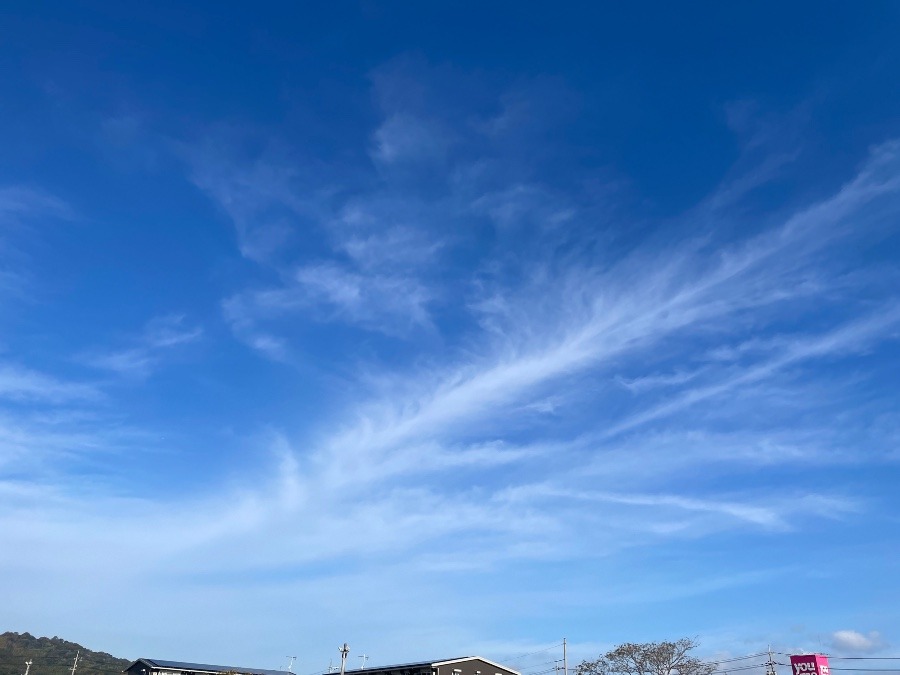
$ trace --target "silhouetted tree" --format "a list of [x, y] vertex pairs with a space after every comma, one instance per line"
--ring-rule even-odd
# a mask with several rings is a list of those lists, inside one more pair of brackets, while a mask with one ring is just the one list
[[699, 644], [695, 639], [682, 638], [674, 642], [626, 643], [618, 646], [594, 660], [585, 660], [576, 667], [576, 675], [711, 675], [716, 667], [688, 654]]

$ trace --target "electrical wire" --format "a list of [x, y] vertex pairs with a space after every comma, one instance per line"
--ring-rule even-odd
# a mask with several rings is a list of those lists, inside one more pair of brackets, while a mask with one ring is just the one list
[[[860, 656], [837, 656], [826, 654], [819, 654], [825, 656], [830, 660], [872, 660], [881, 661], [900, 660], [900, 656], [885, 656], [881, 657], [873, 656], [868, 657]], [[789, 654], [789, 653], [773, 651], [772, 653], [782, 656], [793, 656], [796, 654]], [[781, 665], [790, 665], [788, 664], [778, 664]]]
[[520, 672], [524, 672], [530, 669], [536, 668], [547, 665], [558, 663], [562, 659], [557, 659], [559, 660], [548, 661], [521, 667], [519, 669]]
[[528, 656], [544, 652], [562, 646], [562, 642], [556, 643], [545, 648], [541, 649], [535, 651], [514, 656], [502, 659], [507, 663], [519, 660]]
[[[841, 672], [845, 671], [862, 672], [893, 672], [900, 673], [900, 667], [896, 668], [852, 668], [830, 667], [830, 671], [837, 671]], [[900, 660], [900, 657], [828, 657], [829, 659], [852, 660], [862, 659], [869, 660]], [[790, 663], [777, 662], [773, 662], [777, 665], [790, 667]]]
[[713, 675], [723, 674], [753, 669], [762, 668], [768, 664], [763, 663], [761, 664], [756, 664], [748, 666], [743, 666], [735, 668], [730, 668], [713, 671]]
[[761, 653], [752, 654], [744, 656], [712, 661], [703, 661], [706, 663], [714, 665], [744, 660], [757, 657], [766, 656], [768, 652], [759, 652]]

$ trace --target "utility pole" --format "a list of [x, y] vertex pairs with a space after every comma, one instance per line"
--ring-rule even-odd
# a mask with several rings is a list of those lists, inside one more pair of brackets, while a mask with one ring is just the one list
[[349, 645], [345, 642], [339, 650], [341, 654], [341, 661], [340, 674], [345, 675], [346, 661], [348, 655], [350, 651]]
[[366, 663], [369, 658], [369, 656], [365, 654], [363, 654], [358, 656], [358, 658], [362, 659], [362, 662], [361, 669], [365, 669]]
[[292, 673], [292, 666], [297, 657], [295, 656], [286, 656], [288, 657], [285, 657], [290, 659], [289, 664], [287, 668], [287, 673]]
[[32, 664], [32, 660], [30, 659], [24, 663], [26, 663], [26, 668], [25, 675], [29, 675], [30, 668]]
[[80, 651], [81, 650], [78, 650], [75, 657], [71, 671], [71, 675], [75, 675], [75, 672], [79, 661]]
[[568, 675], [567, 656], [567, 642], [565, 636], [563, 639], [563, 657], [564, 671], [564, 675]]
[[777, 675], [777, 672], [775, 668], [775, 663], [773, 657], [773, 653], [771, 649], [771, 645], [769, 645], [767, 650], [768, 654], [768, 660], [766, 664], [766, 675]]

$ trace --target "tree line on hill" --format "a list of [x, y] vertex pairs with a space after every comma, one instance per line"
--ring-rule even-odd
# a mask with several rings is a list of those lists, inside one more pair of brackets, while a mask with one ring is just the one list
[[24, 675], [26, 668], [26, 661], [33, 661], [28, 675], [69, 675], [76, 655], [80, 651], [77, 675], [119, 675], [132, 661], [114, 657], [109, 654], [90, 650], [76, 643], [67, 641], [60, 638], [35, 637], [28, 633], [7, 632], [0, 635], [0, 675]]

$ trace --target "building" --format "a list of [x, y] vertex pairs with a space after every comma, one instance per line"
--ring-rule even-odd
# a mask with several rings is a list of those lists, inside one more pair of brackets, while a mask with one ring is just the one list
[[[478, 656], [472, 656], [442, 660], [424, 661], [409, 663], [347, 670], [345, 675], [521, 675], [516, 671]], [[127, 675], [221, 675], [227, 673], [238, 675], [296, 675], [288, 671], [192, 663], [144, 658], [139, 658], [123, 671]]]
[[219, 675], [225, 673], [234, 673], [238, 675], [295, 675], [286, 671], [204, 664], [191, 663], [144, 658], [140, 658], [132, 663], [123, 672], [129, 675]]
[[516, 671], [478, 656], [471, 656], [442, 660], [426, 661], [349, 670], [346, 671], [347, 675], [521, 675]]

